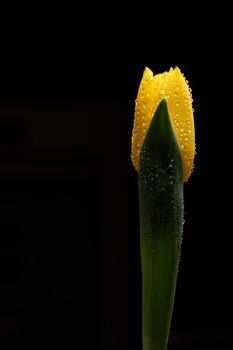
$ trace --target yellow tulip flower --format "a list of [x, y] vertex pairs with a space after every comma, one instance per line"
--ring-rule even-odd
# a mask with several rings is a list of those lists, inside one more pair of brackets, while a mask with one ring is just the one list
[[139, 89], [136, 101], [133, 132], [132, 135], [132, 150], [131, 155], [133, 164], [136, 170], [140, 171], [140, 153], [144, 138], [153, 116], [161, 99], [165, 98], [167, 99], [168, 109], [173, 128], [179, 144], [183, 162], [183, 181], [186, 182], [189, 178], [193, 168], [195, 152], [195, 135], [191, 91], [185, 78], [178, 67], [172, 68], [167, 72], [153, 76], [153, 72], [148, 68], [145, 69]]

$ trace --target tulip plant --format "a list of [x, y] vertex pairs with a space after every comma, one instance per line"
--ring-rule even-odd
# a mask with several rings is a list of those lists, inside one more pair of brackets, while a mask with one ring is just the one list
[[140, 212], [140, 236], [142, 279], [142, 328], [143, 350], [166, 350], [167, 347], [174, 301], [182, 238], [184, 209], [183, 196], [183, 183], [187, 182], [192, 172], [195, 152], [195, 137], [191, 90], [179, 68], [171, 69], [167, 72], [153, 76], [152, 70], [146, 68], [143, 75], [136, 101], [134, 123], [132, 137], [132, 150], [131, 154], [133, 164], [138, 173], [139, 206]]

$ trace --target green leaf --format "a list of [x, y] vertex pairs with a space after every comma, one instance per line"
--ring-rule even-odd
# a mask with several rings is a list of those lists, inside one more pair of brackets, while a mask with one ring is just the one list
[[140, 221], [141, 257], [142, 271], [142, 326], [143, 350], [166, 350], [167, 346], [174, 301], [177, 275], [179, 263], [182, 237], [183, 217], [183, 178], [182, 159], [181, 154], [176, 136], [173, 130], [167, 107], [167, 102], [163, 99], [160, 103], [153, 117], [145, 137], [140, 156], [139, 187]]

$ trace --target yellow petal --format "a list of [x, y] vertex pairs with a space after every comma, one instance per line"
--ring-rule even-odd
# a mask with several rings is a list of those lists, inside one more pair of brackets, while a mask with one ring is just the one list
[[134, 123], [132, 137], [132, 150], [131, 155], [133, 164], [136, 170], [139, 171], [139, 166], [140, 152], [145, 135], [155, 111], [161, 99], [166, 98], [167, 100], [169, 113], [175, 134], [176, 134], [179, 144], [183, 161], [183, 178], [185, 183], [188, 180], [192, 171], [193, 167], [195, 152], [195, 135], [193, 114], [191, 90], [188, 85], [187, 81], [184, 77], [179, 68], [172, 68], [167, 72], [153, 76], [152, 71], [148, 68], [145, 69], [139, 89], [135, 107]]

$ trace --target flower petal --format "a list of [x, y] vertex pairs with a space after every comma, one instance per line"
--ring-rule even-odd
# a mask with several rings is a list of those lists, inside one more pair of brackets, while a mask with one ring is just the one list
[[139, 171], [140, 166], [139, 162], [141, 149], [144, 138], [154, 113], [158, 106], [161, 99], [166, 98], [168, 103], [168, 107], [169, 113], [173, 127], [179, 143], [183, 161], [183, 180], [186, 182], [189, 178], [192, 171], [195, 153], [195, 135], [193, 115], [192, 100], [191, 91], [186, 80], [178, 67], [174, 69], [172, 68], [167, 72], [153, 76], [152, 71], [148, 68], [145, 69], [139, 89], [135, 107], [134, 126], [132, 136], [132, 161], [136, 170]]

